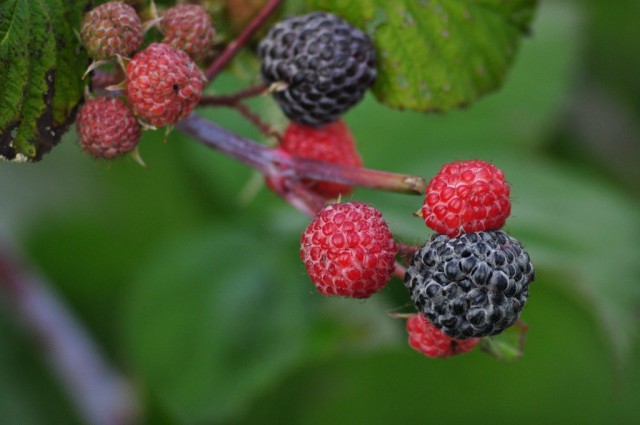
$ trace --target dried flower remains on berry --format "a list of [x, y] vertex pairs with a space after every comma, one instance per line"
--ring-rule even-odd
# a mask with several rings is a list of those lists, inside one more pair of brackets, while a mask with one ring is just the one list
[[462, 232], [473, 232], [487, 230], [498, 230], [503, 226], [511, 211], [511, 204], [509, 199], [510, 189], [502, 171], [491, 164], [480, 160], [454, 162], [446, 165], [432, 179], [427, 187], [425, 200], [420, 212], [428, 227], [439, 233], [445, 234], [451, 237], [457, 236]]
[[409, 290], [414, 305], [434, 325], [452, 338], [463, 339], [497, 335], [515, 323], [528, 298], [528, 287], [535, 277], [535, 272], [529, 256], [518, 240], [501, 231], [487, 231], [464, 234], [454, 238], [435, 233], [414, 255], [405, 276], [404, 283]]
[[327, 13], [315, 12], [307, 15], [294, 17], [280, 22], [273, 26], [259, 45], [258, 53], [262, 62], [261, 71], [264, 80], [268, 83], [285, 83], [286, 89], [274, 92], [274, 97], [284, 112], [290, 119], [299, 123], [317, 127], [337, 120], [349, 109], [361, 100], [366, 90], [374, 83], [377, 74], [374, 44], [367, 35], [338, 16]]
[[380, 212], [370, 205], [359, 202], [348, 202], [340, 204], [331, 204], [322, 209], [303, 233], [301, 241], [301, 256], [309, 276], [319, 292], [325, 295], [333, 295], [357, 298], [367, 298], [384, 287], [394, 272], [397, 247], [392, 235]]

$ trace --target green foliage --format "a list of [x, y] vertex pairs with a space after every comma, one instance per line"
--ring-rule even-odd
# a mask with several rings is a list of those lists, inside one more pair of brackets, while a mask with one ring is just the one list
[[74, 32], [79, 26], [83, 11], [89, 0], [6, 0], [0, 6], [0, 63], [4, 72], [0, 84], [0, 159], [27, 161], [37, 160], [59, 142], [70, 123], [74, 109], [81, 98], [84, 84], [80, 78], [88, 63], [85, 55], [78, 50], [79, 42]]
[[230, 418], [246, 407], [247, 403], [300, 359], [304, 342], [305, 318], [304, 287], [296, 283], [296, 274], [291, 272], [287, 255], [290, 246], [278, 242], [278, 236], [265, 234], [259, 229], [249, 229], [237, 222], [237, 226], [215, 227], [209, 230], [199, 230], [196, 235], [181, 238], [141, 268], [139, 276], [132, 284], [126, 310], [126, 344], [130, 349], [134, 363], [151, 389], [176, 415], [189, 424]]
[[335, 12], [359, 27], [367, 29], [376, 44], [379, 64], [379, 75], [373, 90], [378, 100], [392, 107], [426, 111], [443, 111], [470, 104], [483, 95], [500, 87], [516, 55], [520, 39], [529, 32], [529, 27], [537, 2], [533, 0], [504, 1], [496, 0], [405, 0], [401, 1], [369, 0], [348, 1], [336, 0], [308, 0], [310, 8]]

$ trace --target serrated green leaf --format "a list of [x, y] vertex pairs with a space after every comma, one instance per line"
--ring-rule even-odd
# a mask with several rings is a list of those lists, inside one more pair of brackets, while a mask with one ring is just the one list
[[494, 0], [404, 0], [400, 1], [370, 0], [345, 1], [339, 0], [308, 0], [310, 8], [330, 11], [338, 14], [361, 28], [366, 28], [374, 40], [377, 48], [379, 74], [373, 90], [378, 100], [392, 107], [425, 111], [444, 111], [469, 104], [501, 86], [516, 54], [520, 40], [527, 33], [538, 0], [516, 0], [512, 1]]
[[81, 77], [87, 65], [87, 57], [79, 48], [79, 42], [73, 31], [79, 27], [82, 13], [90, 0], [6, 0], [0, 7], [0, 62], [3, 68], [3, 77], [0, 83], [0, 159], [23, 161], [38, 160], [60, 141], [71, 120], [74, 109], [82, 96], [83, 83]]

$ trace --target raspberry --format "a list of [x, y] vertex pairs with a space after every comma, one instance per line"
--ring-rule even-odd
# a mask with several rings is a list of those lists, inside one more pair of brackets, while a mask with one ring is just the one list
[[215, 32], [209, 15], [205, 9], [201, 6], [196, 4], [179, 4], [169, 9], [164, 13], [163, 18], [160, 24], [160, 28], [164, 35], [163, 43], [170, 45], [175, 48], [183, 51], [195, 60], [199, 60], [206, 56], [212, 45]]
[[434, 325], [452, 338], [461, 339], [496, 335], [515, 323], [528, 298], [528, 284], [534, 280], [535, 272], [528, 255], [518, 240], [501, 231], [486, 231], [463, 234], [455, 238], [435, 233], [415, 254], [404, 278], [404, 285], [410, 290], [411, 298], [416, 307]]
[[351, 107], [361, 100], [365, 92], [374, 82], [377, 74], [374, 45], [368, 36], [339, 17], [328, 13], [315, 12], [310, 14], [291, 18], [280, 22], [273, 26], [258, 46], [258, 53], [262, 62], [261, 71], [263, 78], [267, 83], [282, 82], [287, 83], [287, 88], [274, 93], [274, 97], [284, 112], [290, 119], [299, 123], [317, 127], [336, 120]]
[[301, 256], [310, 277], [319, 292], [325, 295], [334, 295], [358, 298], [367, 298], [384, 287], [394, 272], [397, 247], [392, 235], [380, 212], [368, 204], [356, 202], [329, 205], [322, 209], [303, 233], [301, 241]]
[[79, 135], [81, 148], [93, 156], [101, 158], [114, 158], [131, 151], [135, 148], [142, 134], [141, 127], [134, 115], [120, 99], [100, 97], [86, 101], [79, 110], [76, 121], [76, 129]]
[[429, 322], [425, 317], [420, 314], [415, 314], [408, 318], [406, 328], [409, 335], [409, 343], [411, 347], [429, 357], [440, 358], [444, 358], [471, 351], [480, 342], [480, 338], [474, 338], [462, 340], [452, 338], [445, 334]]
[[[285, 132], [282, 142], [281, 148], [292, 155], [310, 159], [320, 160], [345, 165], [362, 166], [362, 160], [356, 149], [355, 142], [345, 122], [337, 121], [319, 129], [291, 122]], [[335, 198], [340, 195], [345, 195], [351, 193], [351, 186], [329, 182], [305, 181], [306, 185], [314, 192], [327, 199]]]
[[115, 1], [102, 4], [85, 14], [81, 26], [80, 34], [82, 42], [90, 56], [95, 60], [104, 60], [116, 55], [127, 56], [139, 48], [142, 42], [143, 31], [141, 22], [134, 8], [125, 3]]
[[137, 53], [129, 63], [127, 67], [126, 95], [136, 114], [152, 125], [159, 126], [175, 123], [189, 114], [200, 100], [203, 84], [203, 77], [200, 70], [187, 54], [168, 45], [160, 43], [153, 43], [143, 50]]
[[498, 230], [503, 226], [510, 213], [511, 205], [509, 198], [510, 189], [501, 170], [486, 162], [479, 160], [452, 162], [444, 166], [430, 182], [426, 191], [426, 196], [421, 212], [427, 226], [437, 232], [453, 237], [457, 236], [462, 232], [473, 232], [487, 230]]

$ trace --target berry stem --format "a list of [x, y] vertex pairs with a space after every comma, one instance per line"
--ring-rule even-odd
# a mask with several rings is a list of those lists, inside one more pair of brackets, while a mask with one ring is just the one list
[[400, 263], [396, 261], [395, 264], [394, 275], [403, 282], [406, 272], [406, 267], [405, 267]]
[[231, 107], [235, 109], [244, 117], [254, 125], [264, 136], [271, 137], [281, 138], [281, 134], [267, 123], [261, 119], [260, 115], [252, 111], [247, 105], [241, 103], [237, 103]]
[[239, 91], [230, 95], [206, 96], [202, 96], [199, 102], [200, 105], [211, 106], [233, 106], [242, 100], [253, 97], [265, 94], [269, 87], [265, 84], [259, 84]]
[[86, 331], [42, 276], [24, 266], [22, 260], [6, 246], [0, 245], [0, 290], [6, 309], [14, 314], [19, 323], [35, 342], [41, 351], [44, 358], [57, 376], [86, 423], [90, 425], [132, 425], [138, 422], [139, 408], [135, 393], [129, 382], [109, 364]]
[[426, 181], [420, 176], [393, 173], [291, 156], [276, 148], [269, 148], [235, 134], [195, 114], [191, 115], [177, 124], [177, 128], [209, 147], [213, 148], [259, 171], [263, 174], [278, 179], [289, 179], [293, 182], [302, 179], [311, 179], [321, 181], [326, 181], [367, 188], [418, 195], [424, 195], [426, 188]]
[[394, 173], [358, 167], [350, 166], [309, 159], [297, 157], [291, 160], [290, 168], [295, 172], [298, 177], [322, 181], [327, 181], [361, 187], [410, 194], [417, 194], [421, 195], [425, 193], [427, 184], [423, 178], [418, 176]]
[[274, 156], [271, 149], [235, 134], [193, 113], [191, 115], [177, 123], [176, 128], [191, 136], [205, 145], [221, 152], [255, 169], [263, 174], [269, 174], [274, 173]]
[[251, 37], [264, 23], [269, 17], [281, 4], [283, 0], [270, 0], [235, 40], [228, 44], [224, 51], [220, 54], [206, 70], [205, 75], [209, 83], [213, 81], [217, 75], [233, 58], [238, 52], [248, 41]]

